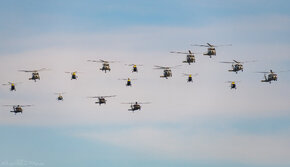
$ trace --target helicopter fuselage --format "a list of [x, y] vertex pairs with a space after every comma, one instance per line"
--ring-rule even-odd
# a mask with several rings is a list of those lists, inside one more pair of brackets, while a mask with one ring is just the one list
[[72, 73], [72, 75], [71, 80], [75, 79], [76, 80], [78, 78], [76, 74], [77, 73]]
[[236, 72], [237, 73], [239, 71], [243, 71], [243, 65], [239, 63], [234, 64], [232, 65], [232, 69], [228, 71], [231, 72]]
[[131, 111], [141, 110], [141, 105], [137, 104], [133, 104], [131, 105], [131, 109], [128, 110]]
[[106, 99], [102, 97], [98, 98], [98, 101], [94, 103], [101, 105], [102, 104], [106, 104]]
[[211, 59], [212, 56], [216, 56], [216, 49], [213, 47], [208, 47], [208, 49], [207, 53], [204, 53], [204, 55], [210, 56]]
[[233, 82], [231, 84], [231, 89], [236, 89], [236, 84], [237, 83]]
[[163, 76], [160, 76], [160, 77], [168, 79], [168, 77], [172, 77], [172, 71], [169, 69], [165, 69], [163, 73]]
[[105, 71], [106, 74], [106, 71], [110, 71], [111, 69], [110, 70], [110, 65], [107, 63], [103, 63], [103, 67], [99, 70]]
[[19, 106], [13, 106], [13, 111], [10, 111], [16, 114], [18, 113], [22, 113], [23, 111], [23, 109]]
[[268, 77], [265, 75], [264, 74], [265, 80], [261, 80], [261, 82], [267, 82], [271, 83], [271, 81], [277, 81], [278, 78], [277, 74], [273, 73], [269, 73], [271, 74], [268, 74]]
[[135, 65], [134, 64], [132, 71], [133, 72], [138, 72], [137, 66]]
[[189, 76], [187, 82], [193, 82], [192, 76]]
[[10, 91], [16, 91], [16, 89], [15, 84], [11, 84]]
[[59, 95], [57, 99], [58, 101], [62, 101], [63, 100], [63, 96]]
[[28, 79], [30, 80], [34, 80], [36, 83], [36, 80], [40, 80], [40, 77], [38, 72], [33, 72], [32, 75], [32, 77]]
[[127, 80], [126, 86], [132, 86], [131, 80]]
[[188, 54], [186, 58], [186, 61], [183, 61], [183, 63], [188, 63], [190, 66], [191, 63], [195, 63], [195, 56], [192, 54]]

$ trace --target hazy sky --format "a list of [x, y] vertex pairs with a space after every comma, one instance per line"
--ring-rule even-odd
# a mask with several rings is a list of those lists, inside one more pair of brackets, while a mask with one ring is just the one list
[[[17, 85], [17, 92], [10, 92], [7, 86], [0, 86], [0, 104], [33, 104], [33, 107], [25, 108], [23, 114], [13, 115], [8, 107], [1, 107], [0, 120], [0, 167], [13, 166], [76, 166], [128, 167], [139, 166], [167, 167], [188, 166], [215, 167], [285, 167], [290, 165], [290, 104], [289, 73], [278, 73], [278, 81], [271, 84], [259, 82], [265, 76], [253, 72], [260, 71], [281, 71], [290, 69], [289, 47], [290, 43], [290, 2], [281, 0], [276, 1], [250, 0], [237, 1], [223, 0], [210, 0], [206, 1], [192, 0], [150, 0], [144, 1], [122, 0], [101, 1], [85, 0], [52, 0], [48, 1], [28, 0], [0, 0], [0, 71], [1, 84], [11, 81], [24, 83]], [[183, 66], [173, 70], [173, 78], [161, 80], [162, 70], [153, 70], [153, 65], [172, 66], [181, 64], [186, 55], [173, 55], [169, 51], [184, 51], [205, 52], [206, 48], [194, 47], [190, 44], [204, 44], [208, 42], [215, 44], [230, 44], [234, 46], [217, 48], [217, 56], [210, 59], [205, 56], [197, 55], [195, 64]], [[231, 64], [222, 64], [218, 61], [230, 61], [234, 59], [241, 61], [258, 60], [254, 63], [246, 63], [244, 72], [237, 74], [227, 72]], [[102, 64], [87, 62], [88, 59], [100, 59], [120, 61], [111, 65], [112, 71], [106, 74], [99, 70]], [[28, 80], [31, 74], [17, 71], [23, 69], [32, 69], [48, 68], [52, 70], [40, 72], [41, 80], [35, 83]], [[134, 101], [153, 102], [143, 106], [141, 112], [132, 113], [128, 111], [129, 106], [120, 103]], [[94, 104], [94, 100], [86, 97], [99, 95], [118, 95], [113, 98], [109, 98], [107, 104], [101, 106]], [[123, 65], [132, 63], [143, 64], [138, 74], [132, 74], [130, 67]], [[137, 78], [132, 88], [127, 88], [124, 82], [117, 78]], [[199, 73], [192, 83], [188, 83], [182, 73]], [[70, 75], [64, 71], [80, 71], [78, 80], [70, 81]], [[228, 80], [238, 80], [237, 90], [230, 90]], [[57, 102], [55, 92], [66, 92], [63, 102]]]

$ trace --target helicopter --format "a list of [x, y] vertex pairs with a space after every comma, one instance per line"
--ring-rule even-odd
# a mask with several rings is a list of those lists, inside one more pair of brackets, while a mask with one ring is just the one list
[[40, 78], [39, 72], [42, 71], [49, 70], [45, 68], [41, 68], [43, 69], [35, 70], [18, 70], [21, 72], [31, 72], [32, 73], [32, 77], [28, 79], [30, 80], [34, 80], [36, 83], [36, 81], [41, 79]]
[[181, 52], [171, 51], [170, 53], [185, 54], [187, 55], [186, 59], [187, 60], [182, 62], [184, 63], [188, 63], [190, 66], [191, 63], [195, 63], [196, 62], [195, 55], [193, 55], [198, 53], [194, 53], [190, 51], [192, 50], [188, 50], [188, 52]]
[[141, 64], [136, 65], [138, 64], [126, 64], [126, 65], [134, 67], [132, 69], [132, 73], [136, 72], [137, 74], [138, 70], [137, 66], [144, 66]]
[[223, 45], [213, 45], [208, 43], [205, 45], [191, 45], [194, 46], [207, 47], [208, 49], [208, 51], [202, 55], [209, 56], [211, 58], [213, 57], [211, 56], [216, 56], [216, 48], [215, 50], [216, 47], [227, 46], [233, 46], [231, 44]]
[[24, 107], [29, 107], [33, 105], [3, 105], [6, 106], [10, 106], [8, 107], [12, 106], [13, 107], [13, 111], [9, 111], [12, 112], [16, 115], [18, 113], [22, 113], [23, 111], [22, 107], [23, 108]]
[[137, 110], [141, 110], [141, 105], [139, 104], [150, 104], [150, 102], [146, 102], [140, 103], [136, 102], [133, 102], [129, 103], [121, 103], [124, 104], [130, 104], [131, 105], [129, 110], [128, 108], [128, 111], [132, 111], [133, 112]]
[[168, 67], [158, 66], [156, 64], [154, 69], [163, 69], [164, 70], [163, 74], [164, 75], [159, 77], [169, 79], [167, 78], [172, 77], [172, 73], [171, 69], [176, 68], [180, 66], [181, 66], [181, 65], [170, 67]]
[[230, 88], [233, 89], [237, 89], [236, 83], [241, 81], [227, 81], [227, 83], [231, 83]]
[[231, 72], [235, 72], [237, 75], [238, 71], [242, 71], [243, 73], [243, 64], [249, 62], [256, 62], [254, 61], [249, 61], [241, 62], [234, 60], [232, 62], [228, 62], [224, 61], [219, 63], [231, 63], [232, 65], [232, 69], [227, 71]]
[[64, 92], [60, 93], [55, 93], [55, 95], [58, 95], [57, 100], [59, 101], [63, 101], [63, 96], [62, 95], [66, 93]]
[[122, 79], [118, 79], [121, 80], [127, 80], [126, 85], [127, 86], [132, 86], [132, 82], [130, 81], [134, 80], [138, 80], [136, 79], [129, 79], [131, 78], [125, 79], [126, 78]]
[[4, 85], [10, 85], [10, 91], [16, 91], [16, 85], [22, 83], [20, 82], [9, 82], [6, 84], [1, 84]]
[[106, 74], [107, 71], [111, 71], [111, 69], [109, 63], [113, 63], [117, 61], [106, 61], [101, 59], [99, 60], [87, 60], [90, 62], [96, 62], [104, 64], [103, 65], [103, 67], [99, 69], [102, 71], [105, 71]]
[[188, 76], [187, 82], [193, 82], [192, 76], [193, 77], [194, 75], [194, 77], [198, 75], [197, 73], [193, 75], [191, 74], [185, 74], [185, 73], [182, 75], [187, 76]]
[[[266, 79], [262, 80], [260, 81], [262, 82], [269, 82], [271, 85], [271, 81], [277, 81], [278, 77], [275, 71], [274, 73], [271, 69], [270, 72], [255, 72], [258, 73], [264, 73], [264, 78]], [[285, 70], [287, 71], [277, 71], [280, 72], [289, 72], [290, 70]], [[265, 75], [268, 74], [268, 76]]]
[[106, 104], [106, 101], [108, 101], [104, 98], [114, 97], [117, 95], [112, 95], [110, 96], [97, 96], [87, 97], [90, 98], [98, 98], [98, 101], [94, 103], [101, 105], [102, 104]]
[[64, 72], [67, 73], [71, 74], [71, 80], [74, 80], [72, 79], [77, 80], [78, 76], [76, 74], [81, 72], [73, 71], [75, 72]]

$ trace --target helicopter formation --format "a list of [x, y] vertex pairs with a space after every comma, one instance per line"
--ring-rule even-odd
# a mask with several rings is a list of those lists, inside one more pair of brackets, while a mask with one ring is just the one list
[[[256, 62], [255, 60], [251, 61], [247, 61], [241, 62], [243, 61], [232, 60], [234, 61], [223, 61], [219, 63], [225, 63], [232, 64], [231, 68], [228, 72], [235, 72], [237, 75], [239, 71], [244, 71], [243, 63]], [[172, 70], [180, 67], [182, 65], [170, 66], [163, 66], [155, 65], [153, 69], [159, 70], [163, 70], [163, 74], [159, 77], [167, 79], [173, 77]], [[196, 53], [189, 50], [187, 51], [189, 52], [172, 51], [169, 53], [180, 54], [186, 54], [186, 60], [181, 62], [190, 65], [196, 63], [196, 59], [195, 55], [202, 53]], [[225, 46], [232, 46], [231, 44], [223, 45], [213, 45], [208, 43], [205, 45], [193, 45], [191, 46], [207, 47], [207, 52], [202, 54], [211, 58], [216, 55], [216, 47]], [[278, 74], [270, 70], [269, 72], [265, 71], [261, 72], [255, 72], [258, 73], [264, 73], [264, 79], [260, 82], [266, 82], [270, 83], [278, 80]], [[31, 73], [32, 77], [27, 79], [32, 80], [35, 82], [41, 78], [39, 72], [50, 70], [46, 68], [42, 68], [37, 70], [19, 70], [19, 72]], [[111, 71], [110, 63], [114, 63], [118, 61], [108, 61], [100, 59], [98, 60], [86, 60], [89, 62], [94, 62], [103, 64], [100, 70], [106, 73]], [[129, 104], [131, 107], [127, 110], [133, 112], [141, 109], [141, 105], [145, 104], [149, 104], [152, 102], [131, 102], [127, 103], [120, 103], [123, 104]], [[112, 95], [108, 96], [91, 96], [87, 98], [97, 99], [98, 100], [94, 103], [99, 105], [106, 104], [107, 98], [116, 97], [116, 95]], [[33, 105], [3, 105], [14, 108], [11, 112], [15, 114], [23, 112], [23, 107], [29, 107]], [[1, 85], [10, 86], [10, 91], [16, 91], [16, 85], [17, 85], [23, 82], [9, 82]], [[126, 64], [124, 65], [132, 67], [131, 73], [138, 73], [138, 67], [144, 65], [140, 64]], [[183, 76], [187, 76], [187, 82], [193, 83], [193, 77], [197, 77], [198, 73], [192, 74], [183, 73]], [[134, 78], [120, 78], [119, 80], [126, 80], [126, 87], [132, 87], [132, 81], [138, 79]], [[75, 71], [71, 72], [64, 72], [71, 75], [71, 80], [77, 80], [78, 78], [77, 74], [81, 72]], [[227, 83], [230, 83], [230, 89], [237, 89], [237, 83], [241, 81], [227, 81]], [[53, 94], [58, 95], [57, 101], [63, 101], [64, 99], [63, 95], [65, 92], [55, 93]], [[289, 72], [290, 70], [280, 71], [278, 72]]]

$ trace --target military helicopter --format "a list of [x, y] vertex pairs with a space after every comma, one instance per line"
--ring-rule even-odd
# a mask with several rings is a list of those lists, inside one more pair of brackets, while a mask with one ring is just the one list
[[12, 112], [16, 115], [18, 113], [22, 113], [23, 111], [23, 109], [21, 108], [25, 107], [29, 107], [33, 105], [5, 105], [3, 106], [7, 106], [11, 107], [12, 106], [13, 107], [13, 111], [9, 111]]
[[17, 84], [21, 84], [21, 82], [9, 82], [6, 84], [1, 84], [3, 85], [7, 86], [5, 85], [10, 85], [10, 91], [16, 91], [16, 86]]
[[194, 46], [207, 47], [208, 49], [208, 51], [202, 55], [209, 56], [211, 58], [213, 57], [211, 56], [216, 56], [216, 48], [215, 50], [216, 47], [227, 46], [233, 46], [231, 44], [223, 45], [214, 45], [207, 43], [207, 45], [191, 45]]
[[232, 89], [237, 89], [236, 83], [241, 81], [228, 81], [226, 82], [231, 84], [230, 87]]
[[131, 80], [132, 82], [132, 80], [136, 80], [138, 79], [133, 79], [127, 78], [129, 79], [123, 78], [119, 79], [120, 80], [127, 80], [126, 85], [127, 86], [132, 86]]
[[156, 64], [154, 69], [163, 69], [164, 70], [163, 74], [164, 75], [159, 77], [169, 79], [167, 78], [172, 77], [172, 73], [171, 69], [176, 68], [180, 66], [181, 66], [181, 65], [170, 67], [168, 67], [158, 66]]
[[185, 74], [185, 73], [182, 75], [187, 76], [188, 76], [187, 82], [193, 82], [192, 76], [193, 77], [194, 77], [198, 75], [197, 73], [193, 75], [191, 74]]
[[59, 101], [63, 101], [63, 96], [62, 95], [66, 93], [64, 92], [60, 93], [55, 93], [55, 95], [58, 95], [57, 100]]
[[[271, 85], [271, 81], [277, 81], [278, 77], [276, 73], [271, 70], [269, 71], [271, 72], [256, 72], [259, 73], [264, 73], [264, 78], [266, 79], [262, 80], [260, 81], [262, 82], [269, 82]], [[287, 71], [278, 71], [281, 72], [289, 72], [290, 70], [285, 70]], [[268, 76], [265, 75], [268, 74]]]
[[67, 73], [71, 74], [71, 80], [74, 80], [72, 79], [77, 80], [78, 76], [76, 74], [81, 72], [73, 71], [75, 72], [64, 72]]
[[186, 59], [187, 60], [182, 62], [184, 63], [188, 63], [190, 66], [191, 63], [195, 63], [196, 62], [195, 55], [193, 55], [198, 53], [194, 53], [190, 51], [192, 50], [188, 50], [188, 52], [181, 52], [171, 51], [170, 53], [185, 54], [187, 55]]
[[101, 105], [102, 104], [106, 104], [106, 101], [108, 101], [104, 98], [114, 97], [117, 95], [112, 95], [110, 96], [97, 96], [87, 97], [90, 98], [98, 98], [98, 101], [94, 103]]
[[126, 64], [126, 65], [134, 67], [132, 69], [132, 73], [137, 72], [138, 72], [138, 70], [137, 66], [144, 66], [141, 64], [136, 65], [138, 64]]
[[238, 71], [242, 71], [243, 73], [243, 64], [249, 62], [256, 62], [254, 61], [249, 61], [241, 62], [234, 60], [232, 62], [228, 62], [224, 61], [219, 63], [231, 63], [232, 65], [232, 69], [227, 71], [232, 72], [236, 72], [237, 75]]
[[124, 104], [130, 104], [131, 105], [129, 110], [128, 108], [128, 111], [132, 111], [133, 112], [137, 110], [141, 110], [141, 105], [139, 104], [150, 104], [150, 102], [146, 102], [140, 103], [136, 102], [133, 102], [129, 103], [121, 103]]
[[35, 70], [18, 70], [21, 72], [31, 72], [32, 73], [32, 77], [28, 79], [30, 80], [34, 80], [36, 83], [36, 80], [40, 80], [40, 77], [39, 72], [42, 71], [49, 70], [45, 68], [41, 68], [43, 69]]
[[107, 61], [103, 60], [99, 59], [101, 60], [87, 60], [90, 62], [96, 62], [104, 64], [103, 65], [103, 67], [99, 69], [102, 71], [105, 71], [106, 74], [106, 71], [110, 71], [111, 69], [109, 63], [113, 63], [117, 61]]

